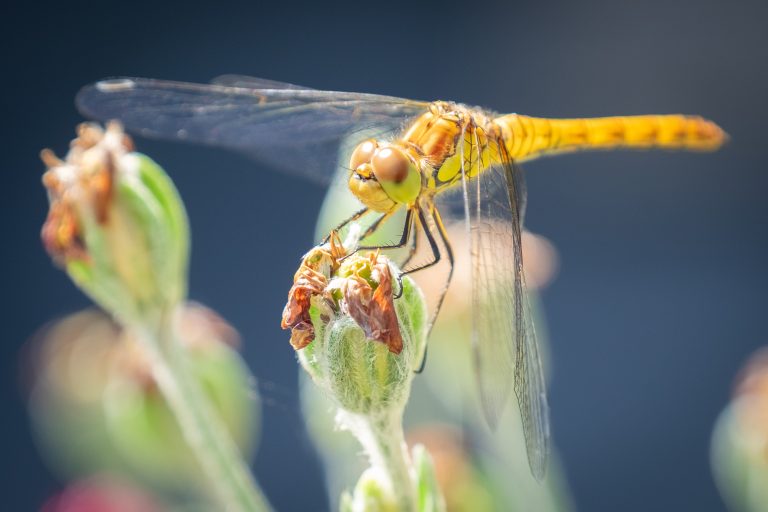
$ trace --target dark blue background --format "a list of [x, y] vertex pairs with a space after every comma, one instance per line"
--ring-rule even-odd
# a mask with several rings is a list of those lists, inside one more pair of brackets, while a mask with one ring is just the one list
[[[551, 400], [554, 434], [580, 510], [722, 510], [708, 467], [708, 444], [712, 423], [727, 400], [732, 379], [747, 355], [768, 340], [768, 228], [767, 107], [768, 99], [768, 3], [701, 0], [628, 2], [563, 0], [558, 2], [364, 3], [336, 6], [320, 2], [172, 5], [159, 1], [5, 5], [0, 16], [2, 143], [0, 302], [3, 322], [2, 369], [3, 509], [32, 510], [61, 485], [47, 472], [35, 450], [29, 431], [18, 368], [20, 346], [40, 324], [89, 303], [44, 254], [37, 236], [47, 208], [37, 152], [46, 145], [63, 153], [79, 117], [71, 100], [81, 85], [108, 75], [130, 75], [201, 81], [223, 73], [244, 73], [324, 88], [382, 93], [424, 99], [449, 99], [535, 115], [570, 116], [679, 112], [703, 114], [718, 121], [733, 137], [730, 144], [717, 154], [631, 153], [580, 154], [529, 164], [529, 228], [552, 239], [561, 253], [561, 275], [543, 296], [552, 339], [554, 372]], [[310, 245], [322, 189], [215, 150], [139, 140], [140, 148], [162, 163], [173, 176], [188, 206], [194, 231], [190, 295], [217, 309], [244, 333], [246, 358], [261, 383], [268, 406], [255, 472], [278, 510], [324, 509], [325, 497], [317, 462], [303, 433], [297, 408], [295, 360], [278, 319], [298, 258]]]

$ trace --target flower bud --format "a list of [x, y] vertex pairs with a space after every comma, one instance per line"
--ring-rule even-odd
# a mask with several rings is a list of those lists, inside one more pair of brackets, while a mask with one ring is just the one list
[[416, 475], [418, 510], [421, 512], [444, 512], [446, 508], [445, 502], [438, 484], [433, 461], [429, 453], [423, 445], [418, 444], [413, 447], [413, 461], [416, 471]]
[[[357, 483], [352, 493], [346, 492], [342, 493], [339, 509], [343, 512], [397, 512], [403, 508], [392, 498], [391, 493], [386, 484], [387, 476], [383, 474], [380, 467], [371, 467], [364, 471]], [[429, 454], [422, 445], [416, 445], [413, 449], [414, 483], [416, 494], [415, 510], [419, 512], [445, 512], [446, 506], [437, 482], [433, 463]]]
[[764, 348], [752, 357], [742, 372], [733, 399], [718, 419], [713, 433], [711, 451], [712, 465], [716, 483], [729, 509], [748, 512], [764, 511], [768, 498], [768, 348]]
[[[160, 389], [156, 378], [152, 375], [149, 357], [143, 345], [127, 330], [120, 341], [120, 351], [116, 356], [102, 397], [106, 424], [114, 446], [125, 463], [146, 482], [161, 487], [181, 490], [205, 481], [205, 476], [183, 436], [183, 428]], [[179, 341], [183, 346], [191, 375], [198, 381], [224, 426], [244, 457], [249, 458], [253, 454], [258, 435], [260, 416], [258, 395], [253, 391], [253, 380], [244, 361], [235, 348], [239, 343], [238, 334], [228, 323], [211, 310], [196, 304], [186, 304], [179, 312], [178, 327]]]
[[41, 512], [70, 512], [74, 511], [123, 512], [128, 511], [151, 512], [161, 512], [169, 510], [159, 499], [129, 480], [114, 476], [105, 474], [90, 477], [86, 479], [71, 483], [62, 491], [49, 499], [41, 508]]
[[[31, 375], [29, 408], [42, 457], [61, 478], [70, 478], [100, 472], [125, 474], [151, 488], [169, 491], [199, 487], [204, 480], [198, 463], [182, 435], [181, 426], [160, 391], [158, 382], [153, 376], [149, 354], [131, 330], [122, 328], [102, 311], [90, 309], [59, 320], [35, 338], [29, 349]], [[193, 375], [203, 384], [204, 390], [233, 439], [246, 457], [253, 453], [258, 435], [260, 415], [259, 401], [246, 365], [236, 349], [239, 344], [238, 332], [216, 313], [200, 304], [186, 303], [178, 311], [178, 332]]]
[[341, 495], [340, 511], [343, 512], [398, 512], [399, 508], [397, 502], [393, 500], [387, 489], [381, 483], [385, 478], [380, 472], [379, 468], [370, 468], [363, 472], [354, 489], [353, 493], [345, 492]]
[[188, 250], [188, 225], [183, 205], [171, 181], [162, 169], [147, 156], [133, 152], [133, 143], [117, 123], [110, 123], [105, 131], [95, 124], [81, 124], [65, 160], [60, 160], [49, 150], [43, 151], [41, 156], [48, 169], [42, 180], [49, 195], [50, 210], [42, 231], [42, 240], [51, 257], [66, 270], [75, 283], [104, 308], [125, 321], [134, 322], [148, 315], [175, 305], [185, 297]]
[[300, 362], [313, 379], [347, 412], [365, 414], [402, 410], [409, 394], [414, 369], [418, 367], [424, 352], [426, 310], [422, 294], [408, 277], [402, 278], [402, 294], [396, 301], [393, 296], [393, 281], [398, 272], [385, 256], [375, 253], [349, 255], [334, 235], [329, 244], [314, 248], [304, 258], [295, 278], [283, 316], [283, 327], [292, 329], [292, 345], [297, 349]]

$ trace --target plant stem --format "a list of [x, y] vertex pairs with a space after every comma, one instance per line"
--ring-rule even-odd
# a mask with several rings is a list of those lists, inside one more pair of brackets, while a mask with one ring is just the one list
[[370, 460], [371, 467], [379, 470], [386, 476], [392, 497], [397, 505], [397, 510], [401, 512], [415, 512], [417, 508], [417, 501], [415, 489], [415, 476], [405, 440], [401, 421], [402, 411], [398, 414], [392, 414], [378, 418], [355, 414], [340, 410], [337, 417], [340, 424], [351, 430], [363, 447]]
[[187, 361], [187, 356], [175, 333], [173, 314], [166, 312], [157, 316], [156, 322], [135, 327], [140, 339], [149, 352], [154, 377], [176, 418], [185, 439], [200, 464], [212, 487], [216, 497], [226, 512], [259, 512], [272, 510], [269, 503], [253, 477], [238, 448], [194, 375], [190, 371]]

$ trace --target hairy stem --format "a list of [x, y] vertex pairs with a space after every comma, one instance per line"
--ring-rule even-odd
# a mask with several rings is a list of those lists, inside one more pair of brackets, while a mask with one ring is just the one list
[[338, 422], [354, 434], [363, 447], [369, 459], [372, 468], [379, 471], [386, 478], [391, 496], [397, 505], [397, 509], [402, 512], [415, 512], [417, 508], [417, 500], [415, 490], [415, 476], [405, 440], [401, 420], [403, 414], [392, 414], [378, 418], [350, 413], [340, 409], [337, 418]]
[[258, 512], [271, 510], [269, 503], [253, 477], [239, 450], [188, 365], [185, 352], [175, 333], [173, 315], [166, 312], [158, 316], [156, 321], [144, 324], [135, 328], [150, 355], [153, 375], [176, 418], [184, 437], [202, 468], [220, 505], [228, 512]]

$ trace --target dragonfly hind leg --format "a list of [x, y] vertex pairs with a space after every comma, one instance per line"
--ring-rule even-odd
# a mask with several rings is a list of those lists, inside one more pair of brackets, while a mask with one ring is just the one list
[[[442, 259], [442, 254], [434, 235], [431, 230], [425, 214], [420, 208], [419, 210], [419, 220], [431, 249], [433, 258], [428, 262], [411, 269], [404, 270], [401, 274], [405, 275], [417, 272], [431, 267], [439, 263]], [[438, 304], [441, 305], [448, 286], [452, 278], [454, 266], [454, 256], [452, 247], [448, 239], [447, 233], [439, 213], [435, 208], [430, 208], [431, 217], [434, 221], [434, 225], [442, 243], [445, 249], [446, 256], [449, 262], [450, 268], [446, 284], [442, 293]], [[414, 254], [409, 254], [408, 259], [409, 261]]]
[[401, 268], [405, 268], [410, 262], [413, 258], [417, 251], [418, 247], [418, 238], [417, 233], [413, 235], [410, 240], [410, 246], [407, 254], [405, 258], [400, 265]]
[[[441, 261], [442, 253], [429, 226], [434, 225], [443, 245], [445, 249], [446, 256], [449, 262], [449, 272], [444, 285], [438, 297], [434, 311], [431, 316], [428, 326], [427, 337], [429, 335], [440, 311], [452, 279], [454, 268], [454, 256], [452, 247], [448, 239], [447, 233], [441, 217], [437, 209], [432, 206], [429, 210], [431, 219], [433, 224], [428, 223], [426, 216], [421, 208], [419, 210], [419, 221], [423, 228], [433, 254], [433, 260], [416, 268], [407, 270], [401, 273], [400, 279], [404, 275], [420, 271], [435, 265]], [[427, 350], [426, 344], [421, 362], [415, 372], [420, 374], [424, 369], [426, 364]], [[400, 288], [402, 291], [402, 284]]]

